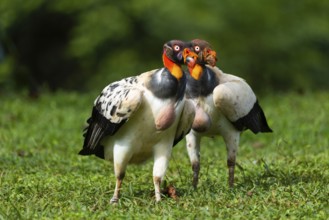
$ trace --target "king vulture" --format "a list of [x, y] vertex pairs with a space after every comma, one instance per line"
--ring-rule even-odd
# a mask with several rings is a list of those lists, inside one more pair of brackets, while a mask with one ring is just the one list
[[85, 130], [83, 149], [78, 153], [81, 155], [95, 155], [106, 160], [113, 161], [116, 180], [116, 185], [113, 196], [110, 203], [118, 203], [121, 186], [126, 172], [127, 165], [131, 163], [139, 164], [152, 157], [154, 158], [153, 177], [156, 201], [161, 201], [160, 188], [160, 184], [165, 174], [171, 154], [172, 147], [190, 131], [194, 117], [195, 109], [191, 101], [184, 98], [186, 83], [186, 77], [181, 68], [181, 64], [184, 64], [182, 51], [187, 47], [187, 43], [177, 40], [172, 40], [163, 45], [163, 57], [164, 68], [157, 69], [135, 76], [126, 78], [112, 83], [105, 87], [101, 93], [96, 99], [93, 106], [91, 116], [87, 121], [89, 125]]
[[196, 113], [191, 132], [186, 136], [187, 148], [193, 172], [193, 185], [196, 189], [198, 182], [198, 178], [200, 167], [200, 146], [201, 138], [205, 136], [207, 137], [222, 136], [226, 145], [227, 152], [228, 180], [229, 186], [233, 188], [234, 182], [234, 171], [239, 143], [240, 135], [244, 130], [249, 129], [256, 134], [259, 132], [272, 132], [271, 128], [268, 126], [266, 118], [262, 109], [252, 89], [243, 79], [233, 75], [223, 73], [219, 68], [215, 67], [216, 61], [216, 53], [206, 41], [200, 40], [191, 41], [192, 47], [189, 49], [185, 49], [186, 56], [184, 58], [191, 76], [187, 75], [187, 80], [186, 97], [192, 100], [196, 108]]

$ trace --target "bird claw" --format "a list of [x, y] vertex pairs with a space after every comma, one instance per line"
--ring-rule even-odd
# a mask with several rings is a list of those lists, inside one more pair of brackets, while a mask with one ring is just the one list
[[113, 205], [117, 204], [119, 199], [114, 197], [112, 199], [111, 197], [110, 204], [115, 204]]

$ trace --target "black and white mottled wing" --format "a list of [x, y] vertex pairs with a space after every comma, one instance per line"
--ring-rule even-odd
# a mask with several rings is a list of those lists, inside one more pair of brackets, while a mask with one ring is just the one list
[[142, 101], [143, 90], [138, 85], [138, 81], [137, 77], [131, 77], [115, 82], [107, 86], [95, 100], [91, 117], [87, 121], [89, 125], [85, 130], [84, 134], [85, 138], [83, 148], [79, 153], [81, 155], [87, 155], [94, 154], [100, 157], [103, 157], [103, 148], [99, 145], [102, 138], [109, 135], [114, 135], [119, 129], [131, 116], [139, 107]]

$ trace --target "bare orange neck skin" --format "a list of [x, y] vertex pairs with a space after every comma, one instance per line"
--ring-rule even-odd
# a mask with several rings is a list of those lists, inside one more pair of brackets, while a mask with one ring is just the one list
[[164, 66], [168, 69], [173, 76], [178, 79], [178, 80], [182, 78], [183, 74], [183, 72], [180, 65], [177, 64], [170, 60], [165, 54], [165, 52], [162, 57], [163, 58], [163, 62]]
[[193, 67], [188, 67], [189, 72], [193, 79], [194, 78], [195, 80], [199, 80], [201, 78], [203, 71], [203, 69], [201, 65], [197, 64]]

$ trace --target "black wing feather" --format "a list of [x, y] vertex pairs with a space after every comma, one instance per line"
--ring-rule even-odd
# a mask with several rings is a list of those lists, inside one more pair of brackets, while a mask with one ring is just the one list
[[272, 130], [268, 125], [265, 115], [261, 107], [258, 102], [257, 100], [250, 112], [245, 116], [241, 118], [234, 122], [233, 123], [236, 129], [242, 131], [246, 129], [250, 129], [253, 133], [257, 134], [259, 132], [272, 132]]
[[127, 120], [123, 120], [119, 123], [113, 123], [111, 122], [99, 112], [96, 106], [94, 106], [92, 112], [92, 116], [87, 120], [88, 124], [89, 124], [87, 128], [84, 129], [85, 133], [82, 135], [85, 137], [84, 142], [83, 149], [78, 153], [81, 155], [89, 155], [94, 154], [99, 157], [104, 158], [104, 151], [103, 146], [100, 145], [100, 140], [101, 142], [102, 138], [108, 135], [114, 135], [118, 130]]
[[189, 130], [185, 131], [182, 132], [178, 137], [174, 139], [173, 146], [174, 147], [189, 133], [191, 129], [191, 127]]

